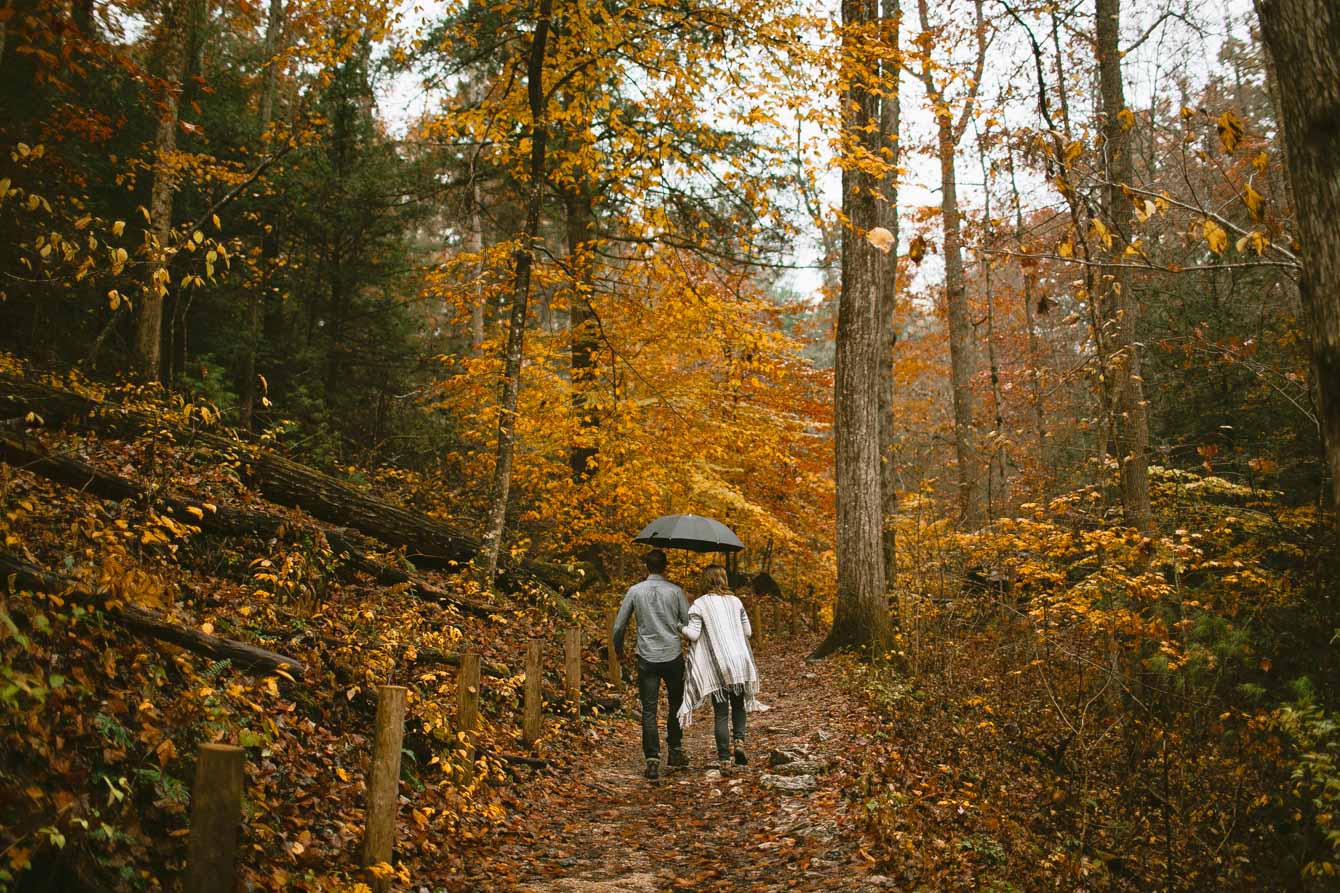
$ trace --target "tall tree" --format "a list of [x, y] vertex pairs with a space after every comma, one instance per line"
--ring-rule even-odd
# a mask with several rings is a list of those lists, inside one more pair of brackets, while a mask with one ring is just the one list
[[1118, 461], [1124, 518], [1129, 525], [1148, 533], [1154, 528], [1149, 493], [1149, 424], [1141, 374], [1140, 346], [1136, 334], [1139, 305], [1122, 260], [1131, 212], [1123, 190], [1133, 184], [1133, 167], [1122, 76], [1120, 37], [1120, 0], [1095, 0], [1096, 28], [1094, 45], [1099, 69], [1101, 125], [1106, 174], [1100, 197], [1102, 215], [1114, 231], [1108, 255], [1111, 264], [1104, 272], [1098, 293], [1091, 297], [1097, 305], [1107, 347], [1101, 358], [1105, 388], [1110, 381], [1114, 404], [1110, 422]]
[[[276, 220], [267, 222], [262, 243], [262, 266], [258, 285], [247, 298], [243, 352], [238, 378], [240, 387], [239, 410], [239, 424], [245, 431], [252, 428], [258, 393], [258, 384], [256, 362], [264, 317], [265, 295], [269, 287], [269, 268], [277, 246]], [[262, 141], [271, 142], [271, 131], [285, 27], [285, 0], [270, 0], [268, 10], [264, 42], [265, 69], [262, 81], [258, 120]]]
[[820, 658], [843, 648], [879, 646], [885, 641], [889, 624], [882, 538], [880, 378], [882, 351], [887, 347], [881, 318], [884, 253], [866, 238], [881, 222], [879, 191], [883, 172], [878, 162], [887, 139], [882, 127], [880, 62], [884, 55], [877, 37], [879, 24], [879, 0], [844, 0], [842, 6], [840, 163], [842, 170], [842, 269], [836, 338], [835, 395], [835, 431], [837, 594], [832, 629], [812, 655]]
[[[897, 509], [894, 402], [895, 390], [893, 356], [897, 335], [895, 323], [898, 267], [896, 260], [882, 265], [882, 280], [879, 287], [881, 336], [879, 405], [880, 423], [881, 489], [883, 536], [883, 561], [886, 584], [891, 586], [896, 578], [896, 537], [892, 519]], [[902, 12], [900, 0], [883, 0], [881, 40], [884, 50], [881, 66], [880, 130], [882, 135], [881, 158], [886, 167], [881, 186], [882, 200], [879, 206], [881, 225], [888, 230], [895, 259], [899, 234], [898, 215], [898, 171], [901, 153], [900, 135], [901, 115], [900, 75], [902, 70], [900, 40]]]
[[1332, 0], [1256, 0], [1263, 37], [1272, 58], [1290, 73], [1278, 81], [1287, 167], [1294, 200], [1303, 261], [1300, 291], [1308, 324], [1326, 459], [1330, 478], [1330, 503], [1335, 525], [1340, 529], [1340, 230], [1336, 229], [1340, 216], [1340, 7]]
[[490, 586], [495, 580], [509, 497], [515, 446], [516, 416], [536, 239], [539, 233], [546, 178], [546, 154], [548, 134], [546, 115], [548, 97], [543, 84], [546, 48], [552, 17], [552, 0], [540, 0], [526, 65], [526, 80], [529, 115], [525, 136], [530, 145], [525, 222], [518, 239], [515, 262], [497, 433], [497, 448], [486, 532], [480, 555], [480, 570], [483, 581]]
[[965, 529], [978, 529], [985, 520], [983, 473], [975, 434], [973, 382], [977, 366], [974, 327], [965, 282], [961, 217], [957, 189], [956, 152], [975, 107], [985, 62], [987, 37], [982, 0], [974, 0], [975, 46], [973, 69], [958, 117], [954, 117], [944, 86], [937, 82], [930, 47], [934, 44], [927, 0], [918, 0], [918, 13], [922, 32], [919, 74], [936, 117], [936, 145], [940, 168], [945, 297], [949, 334], [955, 446], [960, 514]]
[[164, 0], [159, 27], [159, 53], [163, 93], [159, 100], [158, 122], [153, 147], [152, 183], [150, 192], [148, 244], [150, 255], [145, 286], [136, 322], [133, 369], [141, 379], [157, 381], [160, 377], [163, 311], [170, 275], [168, 264], [169, 243], [172, 231], [173, 198], [177, 178], [175, 158], [180, 96], [188, 63], [189, 25], [192, 19], [191, 7], [200, 0]]

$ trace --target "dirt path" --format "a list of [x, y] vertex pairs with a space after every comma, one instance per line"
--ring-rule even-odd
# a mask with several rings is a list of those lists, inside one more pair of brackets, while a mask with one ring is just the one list
[[[851, 826], [842, 792], [867, 744], [864, 712], [851, 700], [832, 665], [804, 663], [811, 641], [765, 642], [757, 654], [763, 683], [762, 700], [773, 709], [750, 715], [750, 765], [725, 777], [716, 772], [710, 708], [702, 708], [684, 740], [692, 766], [652, 782], [643, 778], [636, 710], [616, 723], [614, 735], [594, 748], [587, 767], [536, 781], [526, 808], [478, 861], [474, 880], [477, 890], [537, 893], [654, 893], [672, 890], [780, 891], [785, 890], [863, 891], [883, 888], [884, 879], [867, 875], [870, 863], [859, 850], [861, 835]], [[788, 751], [804, 763], [769, 768], [773, 751]], [[777, 785], [813, 783], [812, 790], [785, 791]]]

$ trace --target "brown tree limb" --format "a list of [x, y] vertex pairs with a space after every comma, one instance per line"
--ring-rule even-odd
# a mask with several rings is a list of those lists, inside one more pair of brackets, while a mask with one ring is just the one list
[[[111, 622], [135, 634], [170, 643], [213, 660], [226, 660], [243, 670], [262, 673], [283, 672], [300, 679], [305, 673], [304, 665], [294, 658], [266, 650], [243, 642], [211, 635], [170, 622], [160, 616], [136, 606], [122, 603], [115, 607], [102, 607], [102, 614]], [[73, 579], [50, 573], [7, 550], [0, 549], [0, 574], [7, 580], [7, 586], [26, 588], [53, 594], [71, 596], [82, 602], [99, 603], [106, 598], [90, 590], [82, 583]]]

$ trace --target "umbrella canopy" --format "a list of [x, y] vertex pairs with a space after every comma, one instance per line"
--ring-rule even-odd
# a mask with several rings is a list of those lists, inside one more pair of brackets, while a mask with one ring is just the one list
[[664, 548], [681, 549], [704, 553], [713, 552], [737, 552], [745, 547], [736, 534], [723, 524], [712, 519], [689, 514], [681, 515], [665, 515], [648, 524], [633, 540], [638, 543]]

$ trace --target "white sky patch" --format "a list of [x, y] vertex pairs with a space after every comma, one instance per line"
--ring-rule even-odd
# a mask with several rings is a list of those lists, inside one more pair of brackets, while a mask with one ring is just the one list
[[[1229, 37], [1250, 41], [1249, 23], [1254, 21], [1250, 0], [1228, 0], [1210, 10], [1196, 9], [1201, 21], [1168, 16], [1123, 62], [1128, 104], [1134, 109], [1146, 109], [1155, 97], [1197, 93], [1217, 69], [1220, 50]], [[975, 133], [992, 116], [1002, 125], [1022, 131], [1039, 128], [1036, 74], [1028, 39], [997, 3], [987, 2], [987, 14], [999, 27], [988, 54], [974, 124], [968, 127], [957, 153], [959, 200], [964, 213], [981, 209], [985, 195]], [[913, 221], [919, 209], [940, 206], [939, 164], [934, 151], [935, 121], [916, 72], [904, 72], [901, 81], [903, 168], [899, 191], [901, 253], [920, 228]], [[441, 94], [425, 87], [420, 75], [409, 70], [378, 83], [377, 102], [386, 127], [393, 136], [404, 137], [413, 123], [440, 106]], [[817, 302], [824, 279], [817, 230], [799, 235], [790, 256], [782, 261], [796, 266], [782, 277], [781, 287]], [[1090, 123], [1097, 92], [1093, 57], [1083, 37], [1071, 43], [1069, 81], [1072, 120], [1078, 128]], [[831, 139], [802, 124], [802, 136], [810, 145], [811, 162], [821, 171], [817, 185], [819, 199], [832, 211], [840, 205], [841, 177], [832, 154]], [[1123, 44], [1132, 45], [1173, 6], [1173, 0], [1136, 0], [1123, 5]], [[449, 10], [451, 3], [418, 1], [400, 4], [397, 41], [406, 43]], [[1016, 172], [1025, 212], [1059, 204], [1060, 199], [1037, 172], [1017, 162]], [[943, 275], [942, 259], [934, 253], [919, 266], [912, 288], [919, 291], [939, 283]], [[952, 15], [958, 27], [971, 26], [971, 5], [960, 0], [940, 5], [933, 15], [935, 22]], [[1010, 217], [1006, 179], [998, 173], [993, 180], [993, 217]], [[1044, 52], [1044, 75], [1053, 90], [1056, 75], [1048, 33], [1033, 21]], [[902, 44], [908, 48], [920, 29], [912, 3], [905, 3]], [[958, 67], [970, 63], [971, 39], [949, 59], [937, 48], [938, 61]], [[722, 97], [719, 109], [707, 109], [708, 116], [730, 121], [735, 111], [729, 99]], [[1073, 26], [1083, 33], [1092, 27], [1087, 8]], [[938, 216], [926, 227], [928, 236], [938, 244]], [[962, 82], [956, 82], [949, 90], [951, 97], [962, 95]], [[825, 1], [830, 16], [836, 16], [836, 6]], [[795, 118], [790, 118], [789, 125], [794, 140]], [[821, 89], [825, 78], [816, 77], [816, 86]]]

